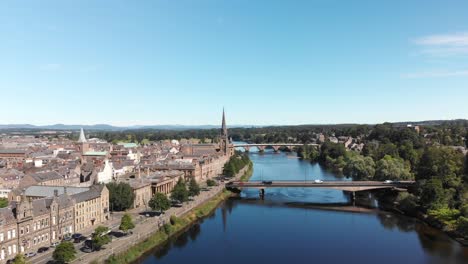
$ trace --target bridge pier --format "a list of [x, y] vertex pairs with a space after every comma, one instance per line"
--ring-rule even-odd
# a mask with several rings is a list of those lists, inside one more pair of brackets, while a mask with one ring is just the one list
[[245, 153], [246, 152], [250, 152], [250, 146], [244, 146]]
[[273, 148], [275, 153], [279, 153], [280, 147], [281, 146], [272, 146], [272, 148]]
[[350, 201], [353, 205], [354, 207], [355, 205], [356, 196], [354, 191], [353, 191], [351, 192], [350, 193]]
[[257, 146], [257, 147], [259, 151], [260, 152], [264, 152], [266, 147], [267, 146]]
[[265, 194], [265, 190], [266, 189], [262, 188], [260, 190], [259, 188], [259, 193], [260, 199], [262, 199], [263, 201]]

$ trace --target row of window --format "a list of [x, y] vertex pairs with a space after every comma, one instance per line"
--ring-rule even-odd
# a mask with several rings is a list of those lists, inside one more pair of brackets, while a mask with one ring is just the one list
[[[2, 248], [0, 254], [0, 259], [3, 260], [8, 256], [16, 255], [17, 251], [17, 246], [15, 245], [11, 245], [13, 246], [8, 246], [7, 251], [7, 252], [4, 251], [6, 250]], [[5, 254], [8, 253], [7, 255]]]
[[[14, 229], [7, 231], [7, 235], [6, 240], [9, 240], [16, 237], [16, 230]], [[0, 233], [0, 242], [3, 242], [5, 240], [4, 233]]]

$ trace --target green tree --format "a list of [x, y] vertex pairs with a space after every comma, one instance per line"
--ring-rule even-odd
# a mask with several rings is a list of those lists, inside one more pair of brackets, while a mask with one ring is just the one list
[[24, 264], [29, 263], [26, 260], [24, 255], [20, 254], [18, 254], [18, 256], [17, 254], [13, 260], [12, 264]]
[[149, 204], [150, 208], [151, 208], [156, 211], [160, 211], [162, 213], [170, 208], [171, 205], [169, 200], [165, 194], [158, 192], [150, 199]]
[[387, 155], [376, 163], [376, 171], [375, 178], [378, 180], [409, 180], [413, 179], [413, 175], [410, 173], [409, 168], [406, 167], [404, 161], [399, 158], [395, 158]]
[[199, 195], [200, 191], [200, 188], [194, 177], [191, 177], [190, 181], [189, 182], [189, 196], [193, 196], [192, 197]]
[[181, 203], [188, 201], [189, 193], [187, 189], [186, 185], [183, 179], [181, 178], [180, 178], [174, 188], [171, 194], [171, 198]]
[[66, 263], [70, 262], [75, 259], [76, 251], [72, 242], [61, 242], [55, 249], [52, 256], [55, 261], [61, 263]]
[[119, 183], [112, 182], [106, 185], [109, 191], [109, 199], [111, 210], [118, 211], [124, 211], [132, 207], [135, 197], [133, 190], [129, 184], [121, 182]]
[[214, 180], [210, 179], [209, 179], [206, 181], [207, 185], [207, 186], [212, 187], [212, 186], [216, 186], [216, 182]]
[[0, 208], [4, 208], [8, 206], [9, 203], [7, 198], [0, 198]]
[[93, 248], [97, 250], [100, 250], [102, 247], [103, 246], [111, 242], [111, 239], [108, 234], [109, 230], [109, 228], [104, 226], [98, 226], [95, 230], [92, 236], [92, 240]]
[[458, 218], [456, 222], [456, 228], [457, 232], [459, 232], [464, 238], [468, 238], [468, 218], [462, 216]]
[[[417, 172], [417, 179], [429, 179], [435, 177], [442, 179], [444, 183], [450, 185], [454, 183], [451, 182], [453, 178], [459, 178], [463, 174], [464, 162], [464, 158], [465, 158], [463, 154], [451, 148], [445, 147], [429, 147], [425, 149], [420, 161]], [[456, 183], [457, 186], [451, 186], [456, 188], [459, 184], [459, 182]]]
[[448, 199], [447, 194], [443, 187], [441, 179], [434, 178], [429, 180], [428, 180], [421, 185], [420, 190], [420, 198], [421, 206], [426, 209], [434, 210], [448, 207]]
[[120, 227], [119, 225], [119, 230], [124, 231], [122, 232], [127, 232], [132, 229], [135, 228], [135, 224], [133, 223], [132, 218], [130, 214], [125, 213], [122, 217]]
[[375, 172], [375, 163], [371, 157], [365, 157], [357, 154], [355, 155], [351, 155], [347, 158], [345, 167], [343, 172], [348, 176], [349, 176], [356, 180], [369, 179], [373, 179]]

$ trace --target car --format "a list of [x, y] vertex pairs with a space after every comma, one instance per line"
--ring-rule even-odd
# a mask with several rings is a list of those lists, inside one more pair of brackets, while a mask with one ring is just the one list
[[38, 254], [35, 252], [28, 252], [30, 253], [26, 253], [25, 256], [25, 257], [30, 258], [35, 256]]
[[80, 248], [81, 251], [85, 253], [92, 253], [93, 251], [93, 249], [89, 247], [85, 247], [87, 246]]
[[384, 183], [387, 184], [393, 183], [393, 181], [389, 180], [385, 180]]
[[83, 236], [83, 235], [79, 233], [76, 233], [71, 236], [73, 239], [84, 237]]
[[37, 252], [37, 253], [41, 253], [45, 252], [49, 250], [49, 247], [40, 247]]
[[70, 236], [65, 236], [63, 239], [63, 241], [71, 241], [72, 239], [72, 237]]
[[272, 184], [272, 181], [262, 181], [263, 184]]
[[317, 179], [313, 181], [315, 182], [313, 183], [323, 183], [323, 180]]
[[59, 245], [61, 243], [57, 242], [53, 242], [52, 244], [51, 242], [51, 247], [55, 247]]

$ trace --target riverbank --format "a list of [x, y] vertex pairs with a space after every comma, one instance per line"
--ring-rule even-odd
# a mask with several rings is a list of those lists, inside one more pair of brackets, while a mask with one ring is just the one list
[[254, 162], [250, 161], [247, 168], [245, 168], [239, 173], [243, 175], [240, 177], [240, 181], [245, 182], [247, 182], [253, 174], [253, 163]]
[[217, 208], [220, 203], [224, 201], [232, 195], [232, 193], [224, 189], [222, 192], [208, 201], [192, 210], [182, 217], [171, 216], [170, 222], [163, 225], [161, 229], [142, 242], [121, 253], [109, 257], [104, 263], [117, 264], [132, 263], [145, 256], [145, 253], [167, 242], [170, 238], [183, 232], [193, 224], [198, 221], [208, 216]]
[[463, 238], [459, 233], [445, 225], [436, 219], [433, 218], [419, 210], [411, 214], [407, 214], [398, 207], [398, 205], [386, 203], [379, 203], [379, 210], [386, 211], [405, 216], [405, 217], [409, 217], [417, 219], [422, 222], [433, 228], [438, 230], [444, 233], [452, 239], [456, 241], [461, 245], [468, 248], [468, 239]]
[[[230, 197], [234, 195], [234, 194], [218, 185], [219, 190], [213, 195], [201, 203], [180, 215], [179, 217], [171, 215], [170, 220], [165, 223], [164, 225], [156, 227], [157, 232], [151, 233], [142, 241], [124, 250], [120, 253], [111, 255], [104, 261], [105, 263], [116, 264], [131, 263], [136, 261], [145, 256], [145, 254], [155, 248], [164, 244], [171, 238], [185, 231], [195, 223], [208, 216], [218, 207], [218, 205]], [[248, 166], [241, 169], [234, 179], [239, 180], [243, 178], [247, 180], [252, 175], [253, 169], [253, 165], [251, 161]]]

